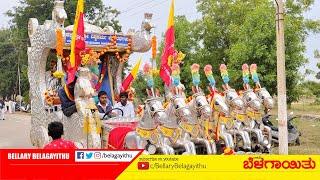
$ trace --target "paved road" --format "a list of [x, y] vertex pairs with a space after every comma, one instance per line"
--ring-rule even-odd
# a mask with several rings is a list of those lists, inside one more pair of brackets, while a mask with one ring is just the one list
[[0, 148], [32, 148], [32, 147], [29, 136], [31, 121], [31, 117], [30, 114], [17, 112], [19, 113], [11, 114], [6, 114], [5, 118], [6, 118], [4, 121], [0, 119]]

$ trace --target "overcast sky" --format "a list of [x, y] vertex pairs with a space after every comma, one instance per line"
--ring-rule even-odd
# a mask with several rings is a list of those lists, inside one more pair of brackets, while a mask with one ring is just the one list
[[[153, 13], [153, 21], [156, 25], [155, 33], [159, 39], [162, 34], [166, 29], [169, 10], [170, 0], [103, 0], [104, 4], [109, 6], [109, 5], [119, 10], [121, 13], [119, 17], [119, 21], [123, 28], [123, 32], [126, 33], [129, 28], [139, 29], [141, 22], [143, 19], [143, 13], [148, 12]], [[185, 15], [191, 21], [201, 17], [201, 16], [196, 10], [196, 0], [175, 0], [175, 15]], [[305, 67], [313, 70], [317, 72], [319, 71], [316, 66], [317, 62], [313, 56], [313, 52], [316, 48], [320, 49], [319, 45], [320, 35], [310, 34], [305, 43], [307, 47], [306, 55], [309, 59], [309, 63]], [[7, 11], [11, 9], [18, 4], [18, 0], [0, 0], [0, 27], [8, 27], [8, 23], [9, 19], [3, 14]], [[311, 19], [320, 19], [320, 0], [315, 0], [315, 3], [311, 10], [305, 14], [305, 17]], [[129, 62], [135, 62], [136, 59], [141, 56], [145, 62], [151, 56], [151, 52], [143, 53], [144, 54], [134, 53], [130, 58]], [[312, 76], [307, 79], [316, 80]], [[303, 72], [303, 68], [299, 71]]]

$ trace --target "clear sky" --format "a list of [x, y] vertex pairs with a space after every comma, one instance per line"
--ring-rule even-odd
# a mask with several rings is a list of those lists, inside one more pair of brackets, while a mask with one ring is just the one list
[[[158, 38], [165, 32], [167, 24], [167, 20], [169, 11], [170, 0], [103, 0], [104, 4], [109, 6], [109, 5], [119, 10], [121, 13], [119, 17], [119, 21], [123, 28], [123, 32], [126, 33], [129, 28], [135, 28], [136, 30], [140, 29], [140, 25], [143, 18], [143, 13], [148, 12], [153, 13], [153, 22], [156, 26], [155, 33]], [[201, 14], [197, 13], [196, 8], [196, 0], [175, 0], [175, 15], [185, 15], [191, 21], [201, 17]], [[317, 62], [313, 56], [313, 52], [316, 48], [320, 49], [319, 43], [320, 35], [310, 34], [306, 40], [306, 44], [307, 48], [306, 55], [309, 59], [309, 63], [304, 67], [310, 69], [311, 69], [317, 72], [319, 71], [316, 66]], [[0, 27], [7, 27], [9, 19], [3, 14], [8, 10], [17, 5], [19, 0], [0, 0]], [[305, 17], [311, 19], [320, 19], [320, 0], [315, 0], [315, 3], [311, 10], [305, 14]], [[145, 62], [151, 56], [151, 52], [142, 54], [136, 53], [130, 56], [129, 62], [134, 63], [137, 58], [141, 56]], [[314, 77], [308, 77], [308, 79], [316, 80]], [[301, 67], [300, 72], [305, 71]]]

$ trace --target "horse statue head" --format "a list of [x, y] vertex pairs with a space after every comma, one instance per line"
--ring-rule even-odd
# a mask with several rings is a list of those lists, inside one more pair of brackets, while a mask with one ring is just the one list
[[244, 101], [246, 106], [249, 107], [255, 111], [259, 111], [261, 108], [261, 102], [260, 100], [254, 92], [250, 87], [249, 82], [250, 81], [249, 76], [249, 67], [247, 64], [243, 64], [242, 66], [243, 82], [243, 86], [245, 91], [243, 93], [243, 101]]
[[228, 105], [234, 109], [239, 110], [243, 109], [244, 107], [244, 103], [242, 99], [240, 98], [238, 94], [235, 90], [236, 89], [227, 89], [224, 91], [225, 97], [225, 99]]
[[142, 118], [142, 121], [152, 121], [154, 127], [157, 125], [161, 125], [171, 123], [167, 120], [169, 119], [166, 113], [162, 103], [163, 101], [158, 90], [154, 88], [155, 84], [154, 85], [153, 73], [153, 69], [150, 63], [146, 63], [143, 67], [143, 74], [147, 83], [147, 87], [146, 91], [148, 96], [147, 100], [145, 102], [144, 112], [147, 118]]
[[261, 108], [261, 102], [257, 95], [256, 95], [252, 89], [247, 89], [247, 90], [243, 92], [243, 97], [242, 97], [244, 102], [246, 106], [251, 108], [252, 109], [256, 111], [259, 111]]
[[209, 103], [208, 102], [203, 92], [197, 92], [192, 95], [192, 105], [197, 112], [198, 113], [198, 117], [201, 117], [206, 119], [210, 117], [212, 114], [212, 110]]
[[54, 4], [54, 8], [52, 12], [52, 20], [57, 23], [60, 27], [63, 27], [64, 26], [64, 22], [66, 18], [67, 20], [67, 14], [64, 8], [64, 0], [55, 0]]
[[218, 112], [223, 114], [227, 116], [228, 115], [230, 114], [230, 110], [224, 98], [217, 92], [211, 92], [211, 95], [210, 104], [212, 108], [213, 109]]
[[272, 109], [274, 104], [273, 101], [273, 100], [270, 94], [266, 89], [261, 87], [259, 80], [259, 77], [257, 73], [257, 65], [255, 64], [251, 64], [250, 66], [250, 70], [251, 76], [256, 86], [255, 91], [256, 94], [259, 98], [264, 106], [268, 109]]
[[274, 104], [273, 100], [269, 92], [264, 88], [260, 88], [255, 91], [255, 92], [258, 97], [262, 102], [263, 105], [268, 109], [272, 109], [274, 105]]
[[211, 117], [212, 113], [212, 111], [204, 93], [202, 91], [200, 87], [199, 88], [200, 80], [200, 75], [199, 71], [200, 65], [198, 64], [194, 64], [189, 68], [191, 68], [192, 80], [193, 85], [192, 87], [192, 91], [193, 93], [191, 102], [189, 104], [191, 103], [191, 107], [197, 112], [197, 116], [202, 118], [207, 119]]
[[190, 122], [194, 121], [194, 123], [196, 123], [191, 116], [192, 116], [192, 114], [190, 110], [185, 101], [185, 99], [182, 95], [176, 94], [178, 95], [175, 95], [170, 99], [171, 109], [174, 114], [177, 118], [178, 121], [186, 122]]
[[140, 122], [143, 124], [140, 124], [144, 127], [149, 128], [154, 128], [158, 126], [159, 125], [171, 123], [167, 120], [169, 119], [162, 104], [162, 99], [159, 97], [149, 97], [145, 102], [144, 111], [144, 115]]
[[228, 84], [230, 80], [229, 76], [228, 75], [227, 67], [225, 64], [221, 64], [220, 67], [221, 76], [224, 84], [223, 84], [222, 88], [223, 86], [225, 97], [225, 99], [228, 105], [232, 108], [237, 110], [241, 110], [244, 108], [244, 104], [242, 100], [234, 89], [230, 88], [230, 87]]

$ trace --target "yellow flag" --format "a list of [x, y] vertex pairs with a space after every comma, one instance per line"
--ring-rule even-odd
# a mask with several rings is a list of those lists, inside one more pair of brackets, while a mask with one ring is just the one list
[[136, 64], [133, 68], [131, 72], [132, 75], [134, 79], [135, 79], [139, 70], [139, 69], [141, 62], [141, 58], [139, 58], [138, 62]]
[[84, 10], [84, 1], [82, 0], [78, 0], [77, 5], [76, 14], [73, 28], [71, 44], [71, 50], [70, 59], [70, 63], [71, 67], [74, 67], [75, 65], [75, 48], [77, 35], [79, 19], [81, 14], [83, 14]]
[[167, 28], [171, 28], [169, 27], [174, 26], [174, 0], [172, 0], [171, 3], [169, 15], [168, 21], [168, 25]]
[[138, 61], [129, 74], [124, 80], [122, 83], [121, 89], [120, 90], [121, 92], [125, 92], [131, 84], [136, 77], [139, 70], [139, 68], [141, 63], [141, 59], [140, 57]]

